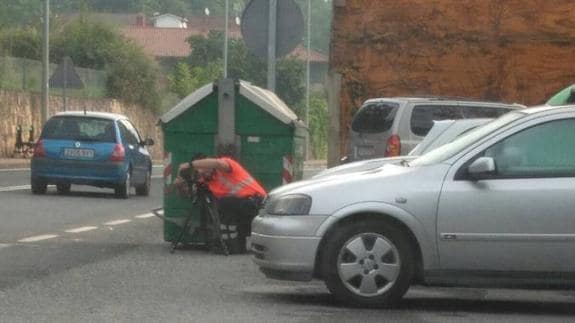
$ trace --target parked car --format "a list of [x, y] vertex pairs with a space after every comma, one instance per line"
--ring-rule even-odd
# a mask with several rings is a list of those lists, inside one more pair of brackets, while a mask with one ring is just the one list
[[406, 156], [388, 157], [362, 160], [341, 165], [326, 169], [313, 176], [313, 178], [318, 178], [326, 176], [338, 175], [346, 173], [371, 170], [380, 167], [385, 164], [392, 163], [400, 163], [412, 160], [425, 153], [452, 141], [459, 136], [464, 133], [488, 122], [493, 119], [463, 119], [461, 120], [449, 120], [435, 121], [433, 126], [423, 140], [411, 151]]
[[329, 290], [339, 299], [352, 305], [367, 306], [388, 306], [398, 301], [412, 284], [463, 286], [539, 288], [575, 288], [574, 272], [575, 224], [573, 220], [575, 207], [575, 106], [542, 107], [513, 111], [405, 164], [388, 164], [370, 171], [297, 182], [271, 191], [262, 211], [253, 221], [251, 242], [255, 262], [268, 278], [306, 281], [316, 278], [324, 280]]
[[575, 104], [575, 84], [572, 84], [553, 95], [546, 103], [547, 105], [556, 106], [566, 105], [571, 104]]
[[353, 117], [348, 138], [346, 158], [347, 162], [380, 157], [390, 157], [404, 155], [411, 151], [427, 134], [433, 125], [433, 121], [449, 119], [451, 120], [477, 118], [496, 118], [514, 109], [525, 108], [521, 105], [436, 97], [426, 98], [412, 98], [399, 97], [395, 98], [380, 98], [367, 100]]
[[137, 195], [148, 196], [150, 189], [152, 164], [149, 152], [146, 147], [154, 144], [152, 139], [142, 140], [137, 130], [127, 117], [117, 114], [93, 112], [63, 112], [55, 115], [48, 120], [44, 126], [40, 138], [36, 144], [31, 163], [31, 189], [33, 194], [44, 194], [47, 190], [47, 184], [55, 184], [59, 193], [69, 193], [72, 184], [90, 185], [92, 186], [114, 188], [116, 196], [128, 199], [133, 186]]

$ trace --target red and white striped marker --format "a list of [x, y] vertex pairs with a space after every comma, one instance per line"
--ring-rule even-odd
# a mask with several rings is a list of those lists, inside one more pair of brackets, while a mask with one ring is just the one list
[[288, 155], [283, 157], [283, 163], [282, 180], [282, 184], [284, 185], [289, 183], [292, 182], [293, 178], [293, 166], [292, 157]]
[[164, 158], [163, 163], [164, 167], [163, 174], [165, 186], [165, 194], [169, 193], [170, 187], [172, 183], [172, 164], [171, 166], [172, 158], [172, 154], [169, 152], [164, 152]]

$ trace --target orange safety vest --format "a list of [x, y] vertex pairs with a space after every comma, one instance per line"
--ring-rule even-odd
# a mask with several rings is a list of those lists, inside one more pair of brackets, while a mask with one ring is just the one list
[[213, 178], [207, 183], [210, 190], [216, 198], [220, 198], [228, 196], [233, 196], [241, 198], [258, 195], [264, 197], [267, 195], [265, 191], [259, 183], [238, 163], [232, 159], [226, 157], [218, 158], [224, 161], [230, 166], [230, 171], [226, 171], [216, 170]]

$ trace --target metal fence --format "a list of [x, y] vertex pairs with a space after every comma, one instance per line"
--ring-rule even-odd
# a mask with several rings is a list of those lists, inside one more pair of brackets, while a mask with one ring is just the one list
[[[24, 90], [35, 92], [41, 92], [42, 74], [42, 63], [39, 61], [21, 58], [7, 57], [0, 57], [0, 89]], [[105, 86], [107, 75], [106, 71], [75, 67], [77, 73], [84, 84], [84, 89], [67, 89], [67, 96], [74, 97], [103, 98], [106, 93]], [[50, 88], [50, 95], [60, 95], [62, 90]], [[57, 66], [56, 64], [50, 64], [49, 71], [49, 75], [52, 75]]]

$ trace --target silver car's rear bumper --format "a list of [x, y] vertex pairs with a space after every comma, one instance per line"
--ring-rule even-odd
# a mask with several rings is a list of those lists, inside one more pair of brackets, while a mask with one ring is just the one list
[[314, 236], [317, 229], [328, 216], [257, 216], [252, 223], [251, 250], [254, 255], [253, 259], [263, 273], [269, 278], [287, 280], [310, 281], [313, 275], [316, 253], [322, 237]]

